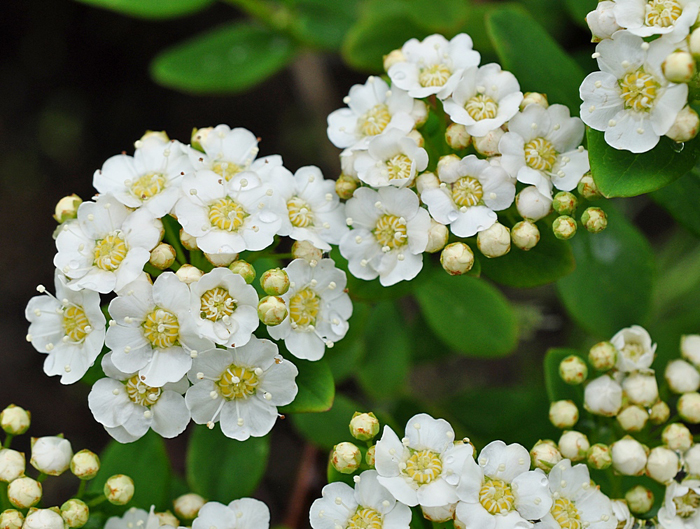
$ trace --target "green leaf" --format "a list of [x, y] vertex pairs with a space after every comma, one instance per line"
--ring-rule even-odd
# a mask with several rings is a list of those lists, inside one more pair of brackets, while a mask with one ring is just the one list
[[693, 233], [696, 237], [700, 237], [700, 209], [697, 204], [700, 204], [700, 168], [696, 166], [688, 173], [674, 182], [654, 192], [650, 196], [655, 202], [660, 205], [670, 213], [676, 221]]
[[519, 9], [505, 8], [494, 11], [487, 18], [487, 29], [504, 69], [513, 73], [518, 80], [522, 91], [546, 92], [550, 103], [563, 103], [573, 110], [580, 106], [579, 87], [584, 77], [584, 73], [578, 65], [538, 23], [528, 13]]
[[467, 276], [451, 276], [441, 271], [431, 274], [428, 279], [417, 286], [415, 293], [424, 316], [430, 327], [441, 340], [453, 349], [465, 355], [488, 357], [502, 356], [511, 352], [517, 344], [518, 333], [516, 316], [504, 296], [486, 281]]
[[335, 50], [339, 49], [347, 32], [352, 26], [357, 16], [357, 0], [346, 0], [338, 2], [330, 2], [326, 0], [290, 0], [292, 15], [290, 29], [297, 38], [310, 45], [329, 50]]
[[325, 450], [330, 450], [339, 442], [352, 439], [349, 430], [349, 424], [355, 411], [365, 411], [363, 407], [342, 394], [337, 394], [332, 408], [328, 411], [320, 413], [292, 415], [291, 419], [294, 426], [303, 437], [313, 444]]
[[334, 345], [334, 347], [326, 350], [324, 357], [328, 362], [331, 371], [336, 383], [340, 383], [356, 372], [356, 366], [365, 354], [366, 349], [365, 334], [365, 330], [370, 312], [370, 305], [360, 302], [355, 302], [353, 305], [353, 313], [351, 317], [348, 321], [349, 329], [345, 337]]
[[251, 495], [256, 489], [265, 472], [269, 453], [269, 436], [259, 438], [252, 437], [242, 442], [228, 438], [217, 428], [210, 430], [202, 425], [192, 429], [186, 459], [186, 477], [191, 490], [210, 500], [227, 503], [234, 499]]
[[133, 479], [135, 487], [134, 497], [129, 505], [145, 509], [149, 509], [151, 505], [155, 505], [157, 510], [164, 510], [169, 508], [170, 498], [170, 482], [171, 468], [162, 437], [150, 430], [146, 435], [133, 443], [123, 444], [113, 440], [108, 445], [100, 456], [101, 467], [98, 476], [88, 484], [88, 493], [95, 494], [101, 494], [108, 478], [116, 474], [125, 474]]
[[592, 175], [601, 193], [607, 197], [629, 197], [652, 192], [673, 182], [692, 169], [700, 152], [700, 139], [696, 138], [682, 146], [664, 136], [653, 150], [640, 154], [614, 149], [605, 142], [604, 133], [587, 128], [587, 142]]
[[405, 328], [405, 319], [399, 311], [395, 302], [384, 302], [375, 306], [370, 316], [369, 323], [366, 330], [367, 353], [358, 371], [358, 379], [361, 387], [368, 395], [377, 401], [389, 400], [397, 396], [405, 388], [410, 366], [410, 356], [411, 346]]
[[156, 57], [151, 65], [151, 74], [157, 82], [167, 87], [198, 94], [229, 94], [241, 92], [258, 84], [288, 64], [294, 55], [295, 47], [288, 38], [269, 29], [244, 23], [233, 23], [222, 26], [190, 39], [167, 50]]
[[323, 359], [313, 362], [294, 358], [293, 362], [299, 370], [299, 374], [295, 380], [299, 390], [295, 399], [291, 404], [279, 408], [279, 413], [321, 412], [330, 409], [333, 404], [335, 389], [333, 377], [327, 361]]
[[579, 25], [588, 30], [588, 25], [585, 20], [588, 13], [595, 10], [599, 0], [565, 0], [566, 7], [570, 14], [572, 19]]
[[572, 400], [576, 402], [580, 401], [581, 395], [580, 387], [573, 386], [564, 382], [559, 373], [559, 366], [562, 360], [572, 355], [580, 356], [578, 351], [574, 349], [562, 348], [552, 348], [547, 351], [544, 361], [544, 371], [547, 396], [550, 402], [561, 400]]
[[110, 10], [127, 15], [139, 18], [156, 19], [165, 19], [189, 15], [203, 9], [214, 2], [214, 0], [78, 0], [81, 2], [96, 7]]
[[569, 314], [587, 331], [599, 338], [608, 339], [622, 328], [635, 324], [643, 325], [649, 320], [654, 274], [654, 256], [648, 241], [612, 204], [607, 203], [604, 209], [608, 217], [608, 228], [599, 234], [591, 234], [582, 229], [570, 241], [577, 264], [576, 271], [558, 282], [558, 292]]

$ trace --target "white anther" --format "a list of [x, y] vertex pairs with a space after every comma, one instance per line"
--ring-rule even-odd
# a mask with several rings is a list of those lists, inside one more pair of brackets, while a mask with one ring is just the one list
[[199, 380], [203, 380], [205, 375], [204, 374], [203, 372], [199, 372], [196, 374], [196, 378]]
[[244, 425], [244, 421], [243, 418], [238, 418], [237, 423], [238, 426], [242, 426]]
[[218, 393], [216, 391], [212, 390], [209, 394], [209, 395], [212, 400], [216, 400], [218, 397]]

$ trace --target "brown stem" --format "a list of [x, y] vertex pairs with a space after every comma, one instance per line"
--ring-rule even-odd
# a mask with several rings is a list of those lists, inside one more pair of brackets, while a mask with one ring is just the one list
[[316, 466], [316, 462], [318, 450], [312, 445], [308, 443], [304, 447], [297, 473], [297, 477], [289, 500], [287, 514], [284, 522], [284, 526], [294, 529], [302, 527], [302, 521], [306, 512], [306, 498], [314, 480], [314, 477], [317, 471]]

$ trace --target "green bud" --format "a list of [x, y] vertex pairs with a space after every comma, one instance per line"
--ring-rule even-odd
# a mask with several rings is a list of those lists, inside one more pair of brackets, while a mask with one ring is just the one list
[[229, 269], [233, 272], [242, 276], [247, 284], [251, 284], [254, 280], [256, 276], [256, 272], [253, 266], [249, 263], [243, 260], [236, 260], [229, 265]]
[[90, 512], [88, 507], [84, 502], [77, 498], [73, 498], [65, 502], [60, 509], [62, 518], [67, 526], [71, 528], [79, 528], [85, 525], [88, 521]]
[[78, 208], [82, 202], [82, 200], [76, 193], [62, 198], [56, 205], [53, 217], [60, 225], [68, 220], [77, 218], [77, 212]]
[[277, 296], [265, 296], [259, 301], [258, 308], [258, 317], [262, 323], [268, 326], [276, 326], [283, 322], [287, 316], [288, 312], [284, 299]]
[[342, 174], [338, 178], [335, 183], [335, 189], [337, 194], [340, 198], [344, 200], [348, 200], [353, 197], [355, 191], [360, 185], [360, 181], [356, 178], [350, 175]]
[[97, 474], [100, 468], [100, 461], [98, 455], [84, 448], [72, 456], [70, 464], [70, 470], [75, 476], [82, 480], [89, 480], [94, 478]]
[[350, 474], [358, 470], [362, 460], [362, 455], [358, 447], [352, 443], [348, 442], [341, 442], [335, 446], [331, 455], [331, 463], [338, 472], [345, 474]]
[[25, 433], [28, 429], [31, 423], [31, 413], [18, 406], [11, 404], [0, 413], [0, 426], [7, 434], [18, 435]]
[[598, 189], [596, 184], [590, 172], [587, 172], [581, 179], [578, 184], [577, 189], [579, 195], [587, 199], [594, 199], [602, 196]]
[[575, 234], [577, 230], [577, 224], [575, 219], [567, 215], [561, 215], [554, 220], [552, 227], [554, 235], [559, 239], [564, 240], [571, 239]]
[[592, 233], [599, 233], [606, 228], [608, 223], [606, 214], [601, 208], [593, 207], [588, 207], [581, 216], [581, 222], [588, 231]]
[[260, 279], [260, 284], [267, 295], [274, 296], [280, 296], [284, 294], [289, 290], [290, 282], [287, 272], [279, 268], [271, 269], [264, 272]]
[[115, 505], [124, 505], [132, 499], [135, 490], [133, 480], [128, 476], [122, 474], [118, 474], [110, 477], [105, 483], [103, 491], [105, 496], [109, 502]]
[[374, 438], [379, 433], [380, 427], [379, 421], [372, 412], [367, 413], [355, 412], [349, 424], [350, 431], [352, 436], [361, 441], [368, 441]]
[[598, 469], [605, 469], [611, 466], [612, 462], [612, 456], [610, 446], [600, 443], [596, 443], [589, 448], [587, 452], [586, 461], [591, 468]]
[[587, 378], [588, 370], [586, 363], [577, 355], [570, 355], [561, 361], [559, 368], [560, 377], [568, 384], [575, 385], [581, 384]]
[[606, 342], [601, 342], [593, 346], [589, 351], [589, 361], [594, 368], [600, 371], [606, 371], [613, 368], [615, 366], [617, 358], [617, 350], [610, 342], [604, 341]]
[[552, 206], [555, 211], [560, 215], [567, 215], [571, 216], [575, 212], [577, 205], [577, 197], [568, 191], [560, 191], [554, 196]]
[[654, 504], [654, 495], [649, 489], [641, 485], [637, 485], [628, 490], [625, 494], [625, 499], [632, 513], [638, 515], [645, 514], [651, 510]]

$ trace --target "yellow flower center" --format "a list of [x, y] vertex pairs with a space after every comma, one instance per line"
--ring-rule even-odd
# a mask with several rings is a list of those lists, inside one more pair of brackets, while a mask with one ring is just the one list
[[292, 322], [300, 327], [307, 327], [311, 325], [316, 325], [317, 318], [321, 307], [321, 299], [315, 291], [309, 288], [301, 290], [291, 297], [289, 303], [289, 313]]
[[314, 216], [312, 211], [307, 202], [297, 196], [293, 196], [287, 203], [288, 212], [290, 221], [294, 227], [304, 228], [309, 226], [313, 226], [314, 220]]
[[244, 170], [244, 168], [234, 163], [230, 162], [221, 161], [213, 164], [212, 169], [216, 174], [223, 177], [226, 181], [230, 181], [232, 177]]
[[382, 516], [376, 511], [370, 508], [359, 507], [354, 515], [350, 519], [345, 529], [382, 529], [383, 525], [382, 520]]
[[573, 502], [565, 498], [560, 497], [554, 501], [551, 511], [552, 515], [562, 529], [581, 529], [583, 526], [579, 513]]
[[477, 121], [485, 119], [491, 119], [495, 118], [498, 112], [498, 104], [490, 97], [484, 94], [477, 94], [465, 102], [465, 109], [471, 118]]
[[420, 69], [418, 81], [422, 87], [436, 87], [443, 86], [452, 75], [452, 71], [444, 64], [437, 64]]
[[653, 76], [641, 70], [626, 74], [622, 79], [618, 81], [621, 91], [621, 95], [625, 108], [640, 112], [643, 111], [649, 111], [652, 107], [660, 86]]
[[358, 120], [358, 129], [361, 135], [366, 136], [372, 136], [377, 135], [384, 131], [384, 130], [391, 120], [391, 115], [386, 104], [378, 104], [373, 107], [362, 115]]
[[388, 214], [383, 214], [378, 220], [373, 231], [374, 236], [382, 247], [387, 247], [390, 249], [398, 248], [407, 244], [407, 230], [405, 221], [396, 216]]
[[647, 26], [668, 27], [673, 25], [682, 13], [682, 7], [677, 0], [649, 0], [646, 6], [645, 23]]
[[254, 370], [248, 367], [239, 366], [231, 364], [216, 383], [223, 397], [228, 400], [239, 399], [246, 399], [256, 393], [256, 389], [259, 383], [259, 379]]
[[107, 236], [103, 239], [96, 241], [94, 252], [94, 266], [103, 270], [112, 272], [118, 269], [121, 263], [127, 254], [128, 249], [121, 233], [115, 233]]
[[133, 375], [125, 384], [128, 397], [133, 402], [138, 405], [149, 407], [156, 403], [162, 392], [162, 388], [148, 386], [140, 381], [138, 375]]
[[411, 174], [412, 162], [410, 158], [404, 154], [397, 154], [387, 161], [386, 164], [389, 180], [395, 180], [399, 179], [402, 180], [410, 178]]
[[404, 473], [414, 480], [413, 481], [421, 485], [429, 483], [438, 477], [442, 471], [442, 462], [439, 454], [428, 450], [415, 451], [406, 462], [406, 466]]
[[143, 333], [146, 339], [150, 342], [153, 347], [162, 348], [167, 348], [176, 345], [178, 341], [179, 331], [179, 325], [177, 317], [169, 311], [157, 307], [146, 316], [146, 320], [142, 323]]
[[479, 500], [482, 506], [492, 515], [499, 514], [505, 514], [514, 509], [515, 498], [510, 485], [504, 481], [496, 479], [485, 478], [485, 481], [480, 490], [479, 495]]
[[525, 159], [527, 165], [535, 170], [546, 171], [550, 171], [556, 162], [557, 152], [551, 142], [541, 137], [538, 137], [526, 143], [524, 147]]
[[166, 179], [161, 173], [148, 173], [139, 178], [131, 184], [130, 189], [134, 196], [142, 200], [149, 199], [164, 190]]
[[475, 177], [465, 176], [453, 183], [452, 188], [452, 193], [453, 199], [456, 205], [466, 207], [476, 206], [481, 200], [483, 196], [483, 188], [480, 182]]
[[200, 315], [203, 319], [207, 319], [215, 322], [220, 320], [227, 316], [231, 316], [236, 309], [237, 305], [227, 290], [221, 287], [216, 287], [207, 291], [201, 296]]
[[209, 206], [209, 219], [212, 225], [221, 230], [235, 232], [242, 226], [248, 214], [242, 206], [229, 197], [225, 197], [217, 200]]
[[676, 509], [677, 515], [682, 518], [687, 518], [693, 516], [697, 511], [697, 509], [700, 505], [700, 496], [694, 490], [690, 490], [684, 495], [673, 499]]
[[71, 305], [63, 310], [63, 322], [62, 322], [65, 334], [73, 343], [81, 343], [88, 334], [87, 330], [89, 322], [82, 307]]

